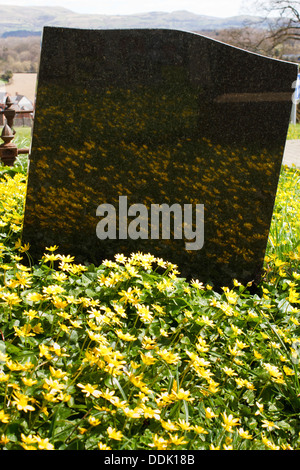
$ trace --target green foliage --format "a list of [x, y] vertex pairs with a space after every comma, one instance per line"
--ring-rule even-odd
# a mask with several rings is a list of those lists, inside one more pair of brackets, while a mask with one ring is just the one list
[[12, 78], [13, 76], [13, 72], [10, 70], [5, 71], [0, 77], [1, 79], [2, 80], [5, 82], [9, 82]]
[[300, 139], [300, 123], [296, 123], [298, 124], [290, 124], [288, 132], [287, 139]]
[[46, 247], [43, 259], [36, 265], [30, 264], [30, 247], [21, 245], [19, 241], [22, 226], [26, 178], [23, 166], [19, 165], [14, 173], [9, 173], [3, 168], [0, 183], [0, 258], [0, 444], [3, 449], [56, 449], [60, 450], [125, 449], [300, 449], [299, 426], [300, 396], [298, 358], [300, 347], [299, 192], [300, 170], [283, 167], [277, 196], [266, 259], [264, 277], [256, 292], [251, 294], [249, 285], [242, 285], [237, 281], [218, 292], [196, 280], [189, 283], [180, 277], [179, 268], [150, 254], [137, 253], [128, 258], [119, 253], [113, 261], [104, 260], [100, 266], [75, 264], [72, 257], [59, 255], [59, 247]]

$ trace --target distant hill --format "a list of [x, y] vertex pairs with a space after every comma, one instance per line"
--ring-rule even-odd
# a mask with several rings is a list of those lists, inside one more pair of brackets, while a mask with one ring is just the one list
[[141, 28], [168, 28], [190, 31], [214, 31], [222, 29], [241, 27], [250, 22], [255, 23], [261, 27], [267, 26], [261, 23], [261, 18], [253, 16], [236, 16], [224, 18], [215, 17], [195, 14], [187, 11], [161, 12], [154, 12], [126, 15], [79, 14], [62, 7], [24, 7], [9, 5], [0, 5], [0, 36], [8, 37], [11, 36], [25, 36], [31, 33], [37, 34], [42, 32], [43, 26], [51, 26], [98, 29]]

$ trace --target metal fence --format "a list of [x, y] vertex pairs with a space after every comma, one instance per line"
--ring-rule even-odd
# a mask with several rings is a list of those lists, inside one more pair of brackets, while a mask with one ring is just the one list
[[18, 155], [21, 154], [29, 154], [29, 148], [23, 148], [19, 149], [13, 141], [16, 133], [14, 129], [15, 119], [28, 119], [28, 116], [33, 116], [33, 110], [22, 110], [16, 109], [16, 107], [8, 95], [5, 104], [5, 108], [0, 111], [0, 116], [4, 116], [5, 120], [1, 134], [1, 138], [4, 143], [0, 145], [0, 158], [3, 164], [7, 166], [13, 166]]

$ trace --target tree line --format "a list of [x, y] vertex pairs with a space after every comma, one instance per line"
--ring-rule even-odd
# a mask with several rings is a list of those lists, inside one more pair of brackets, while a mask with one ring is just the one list
[[0, 75], [2, 80], [9, 81], [13, 73], [36, 73], [38, 69], [40, 53], [41, 41], [40, 37], [34, 36], [30, 36], [28, 37], [12, 37], [0, 38]]

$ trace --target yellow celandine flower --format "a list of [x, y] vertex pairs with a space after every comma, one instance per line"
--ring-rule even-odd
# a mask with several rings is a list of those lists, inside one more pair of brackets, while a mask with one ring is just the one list
[[238, 375], [233, 369], [226, 366], [223, 369], [223, 370], [225, 373], [227, 375], [231, 377], [235, 375]]
[[164, 316], [166, 313], [164, 309], [165, 308], [157, 304], [153, 304], [152, 307], [153, 309], [161, 315]]
[[[37, 436], [32, 436], [34, 435], [30, 434], [27, 436], [25, 436], [22, 432], [21, 434], [21, 439], [24, 444], [26, 444], [22, 446], [27, 450], [29, 450], [28, 449], [27, 445], [34, 444], [38, 443], [37, 442]], [[36, 448], [34, 447], [32, 447], [29, 449], [36, 450]]]
[[232, 414], [231, 413], [228, 417], [225, 411], [222, 415], [224, 423], [221, 423], [222, 427], [224, 427], [226, 431], [231, 432], [233, 432], [233, 426], [237, 426], [241, 423], [239, 423], [240, 419], [238, 418], [234, 418]]
[[3, 433], [0, 438], [0, 444], [2, 445], [6, 445], [9, 441], [10, 443], [10, 439], [6, 436]]
[[299, 300], [300, 293], [298, 292], [296, 292], [296, 290], [291, 288], [289, 291], [288, 301], [291, 303], [300, 303], [300, 298]]
[[83, 435], [87, 432], [87, 428], [82, 427], [78, 427], [78, 430], [81, 435]]
[[54, 352], [58, 357], [68, 356], [69, 355], [65, 353], [66, 348], [61, 348], [59, 344], [55, 342], [54, 341], [50, 348], [50, 351]]
[[30, 286], [32, 283], [32, 276], [29, 274], [25, 272], [20, 273], [16, 273], [16, 280], [12, 280], [14, 281], [14, 286], [20, 286], [21, 288], [30, 287]]
[[31, 405], [29, 405], [29, 403], [32, 399], [24, 394], [16, 390], [13, 396], [14, 400], [12, 403], [16, 405], [18, 410], [26, 412], [29, 411], [33, 411], [36, 409]]
[[48, 251], [52, 251], [50, 252], [56, 251], [59, 247], [56, 245], [54, 245], [52, 246], [44, 248]]
[[153, 318], [154, 318], [152, 313], [150, 310], [149, 306], [142, 305], [138, 303], [136, 306], [138, 313], [138, 314], [140, 318], [144, 323], [148, 323], [152, 322]]
[[140, 366], [140, 364], [134, 361], [130, 361], [130, 364], [131, 368], [135, 370], [139, 368]]
[[161, 336], [166, 337], [170, 336], [169, 335], [167, 331], [162, 328], [160, 328], [160, 332]]
[[264, 406], [264, 405], [258, 402], [256, 402], [256, 407], [257, 405], [258, 409], [255, 413], [255, 415], [259, 415], [263, 412]]
[[211, 379], [209, 379], [209, 385], [208, 390], [212, 393], [217, 393], [219, 390], [219, 383], [218, 383]]
[[51, 377], [49, 378], [45, 378], [43, 386], [44, 389], [50, 390], [50, 393], [55, 393], [59, 392], [65, 388], [66, 386], [65, 384], [61, 383], [57, 380]]
[[23, 313], [24, 315], [29, 317], [30, 319], [31, 320], [32, 320], [38, 316], [38, 312], [35, 310], [31, 309], [28, 311], [24, 311]]
[[107, 430], [107, 432], [110, 438], [116, 440], [121, 441], [123, 437], [123, 435], [121, 431], [118, 431], [114, 428], [110, 426]]
[[40, 294], [36, 292], [31, 293], [27, 294], [26, 299], [29, 301], [35, 302], [39, 302], [44, 298], [43, 295]]
[[243, 355], [244, 353], [237, 345], [236, 343], [234, 346], [235, 347], [228, 346], [229, 351], [231, 355], [235, 357], [238, 356]]
[[156, 283], [156, 286], [159, 291], [162, 292], [164, 291], [169, 292], [175, 289], [174, 282], [173, 284], [172, 279], [165, 279], [165, 278], [161, 281]]
[[92, 385], [88, 383], [89, 384], [84, 385], [80, 383], [76, 385], [83, 390], [81, 391], [86, 395], [84, 396], [88, 397], [91, 395], [97, 398], [99, 398], [102, 394], [102, 392], [101, 391], [97, 389], [97, 385]]
[[49, 347], [42, 343], [43, 344], [39, 344], [39, 349], [40, 351], [39, 356], [41, 357], [45, 357], [49, 360], [52, 359], [52, 356], [49, 351]]
[[246, 388], [251, 390], [255, 390], [254, 385], [246, 379], [235, 378], [237, 379], [235, 379], [238, 388], [246, 387]]
[[188, 441], [184, 440], [185, 439], [184, 436], [179, 437], [176, 433], [175, 435], [169, 434], [170, 438], [170, 443], [171, 443], [177, 446], [188, 444]]
[[4, 410], [0, 410], [0, 421], [3, 423], [9, 423], [10, 419], [10, 415], [4, 412]]
[[144, 349], [149, 350], [154, 349], [156, 346], [156, 340], [151, 338], [147, 336], [144, 336], [142, 342], [142, 346]]
[[263, 434], [261, 435], [262, 441], [264, 445], [272, 450], [280, 450], [280, 447], [275, 445], [273, 442], [266, 438], [267, 437]]
[[203, 316], [199, 319], [199, 323], [203, 323], [207, 326], [213, 327], [214, 326], [214, 322], [211, 320], [210, 320], [208, 316]]
[[2, 293], [1, 295], [0, 293], [0, 298], [10, 307], [11, 307], [20, 303], [21, 301], [20, 297], [17, 294], [13, 293]]
[[69, 327], [68, 328], [65, 324], [59, 323], [60, 329], [64, 332], [68, 334], [70, 334]]
[[288, 367], [284, 365], [283, 368], [285, 374], [288, 375], [295, 375], [295, 371]]
[[6, 366], [12, 371], [20, 371], [24, 370], [24, 366], [21, 364], [17, 362], [14, 362], [10, 360], [7, 360], [6, 362]]
[[237, 325], [231, 324], [231, 328], [233, 331], [235, 335], [239, 335], [243, 333], [243, 331], [236, 326]]
[[220, 450], [220, 446], [215, 446], [214, 444], [210, 444], [210, 450]]
[[74, 320], [70, 319], [70, 321], [71, 325], [75, 328], [82, 328], [81, 323], [76, 320]]
[[172, 352], [165, 349], [161, 349], [163, 350], [158, 350], [157, 353], [163, 360], [169, 364], [176, 364], [180, 361], [180, 357], [179, 354], [175, 353]]
[[9, 377], [9, 375], [4, 373], [1, 369], [0, 372], [0, 383], [3, 382], [4, 382], [8, 381]]
[[209, 351], [209, 347], [205, 339], [201, 336], [199, 336], [197, 340], [198, 341], [196, 345], [197, 350], [200, 352], [205, 352]]
[[249, 433], [246, 429], [246, 432], [243, 428], [239, 428], [237, 431], [238, 433], [242, 438], [250, 440], [253, 439], [253, 436], [249, 434]]
[[110, 447], [105, 444], [101, 442], [99, 442], [98, 445], [99, 450], [111, 450], [111, 447]]
[[143, 411], [144, 416], [146, 419], [149, 418], [153, 418], [157, 420], [160, 420], [160, 415], [161, 411], [157, 409], [155, 409], [148, 407], [143, 404], [142, 403], [141, 408]]
[[119, 397], [115, 396], [115, 392], [116, 391], [112, 390], [111, 391], [107, 388], [105, 392], [101, 391], [100, 392], [100, 396], [114, 404], [118, 399], [118, 398]]
[[173, 394], [179, 400], [183, 400], [191, 402], [194, 401], [194, 398], [190, 396], [190, 391], [187, 391], [182, 388], [180, 388], [179, 391], [174, 391]]
[[37, 383], [37, 380], [35, 380], [31, 378], [27, 378], [23, 377], [22, 380], [25, 385], [30, 387], [31, 386]]
[[263, 357], [260, 353], [255, 350], [253, 350], [255, 358], [258, 359], [264, 358]]
[[114, 302], [113, 309], [114, 307], [115, 312], [123, 318], [127, 318], [127, 315], [125, 310], [123, 306], [121, 305], [119, 305]]
[[55, 285], [44, 286], [43, 289], [44, 294], [53, 295], [51, 296], [56, 295], [64, 292], [65, 290], [62, 286], [58, 285], [55, 284]]
[[279, 343], [272, 341], [271, 340], [270, 344], [272, 348], [276, 349], [280, 349], [281, 345]]
[[26, 337], [35, 336], [35, 333], [32, 332], [32, 326], [29, 324], [25, 324], [24, 326], [20, 328], [14, 325], [15, 335], [21, 337]]
[[133, 409], [128, 408], [127, 406], [122, 408], [124, 413], [127, 417], [133, 418], [137, 418], [137, 419], [143, 416], [143, 411], [142, 409], [137, 407]]
[[67, 281], [68, 277], [64, 272], [58, 272], [56, 271], [52, 276], [54, 280], [61, 282]]
[[52, 302], [55, 307], [55, 308], [59, 309], [63, 309], [67, 307], [68, 306], [68, 302], [67, 301], [62, 299], [56, 295], [55, 294], [52, 298]]
[[91, 426], [95, 427], [99, 425], [101, 421], [99, 420], [101, 419], [99, 419], [94, 416], [89, 416], [88, 421]]
[[300, 324], [299, 322], [295, 317], [291, 316], [289, 320], [294, 324], [297, 326], [299, 326]]
[[232, 290], [228, 290], [230, 289], [228, 287], [224, 287], [226, 288], [223, 288], [226, 298], [229, 304], [233, 304], [234, 305], [236, 304], [239, 297], [239, 295]]
[[279, 429], [279, 425], [278, 427], [274, 422], [264, 419], [266, 420], [262, 420], [262, 423], [265, 423], [261, 426], [267, 429], [269, 431], [271, 431], [276, 428], [277, 429]]
[[269, 373], [272, 378], [274, 378], [274, 381], [278, 383], [284, 383], [284, 380], [282, 374], [279, 370], [277, 366], [272, 365], [268, 363], [263, 363], [263, 364], [265, 368]]
[[149, 447], [154, 447], [158, 450], [165, 450], [168, 448], [169, 442], [169, 441], [155, 434], [156, 435], [152, 435], [153, 443], [148, 444]]
[[117, 294], [121, 295], [120, 302], [124, 302], [125, 304], [129, 303], [133, 305], [137, 304], [139, 302], [139, 298], [137, 297], [136, 296], [137, 291], [133, 289], [131, 288], [133, 287], [129, 287], [127, 291], [123, 290]]
[[208, 430], [207, 432], [202, 426], [198, 425], [194, 425], [193, 428], [193, 430], [198, 434], [208, 434]]
[[62, 262], [63, 263], [72, 263], [74, 261], [75, 257], [70, 255], [60, 255], [60, 259]]
[[121, 264], [125, 264], [127, 260], [127, 256], [126, 258], [123, 254], [117, 254], [113, 257], [115, 257], [117, 263]]
[[190, 425], [190, 423], [182, 419], [179, 419], [177, 423], [180, 428], [185, 431], [193, 429], [193, 426]]
[[116, 333], [119, 338], [125, 341], [131, 342], [132, 341], [136, 341], [137, 339], [136, 337], [128, 333], [124, 334], [121, 330], [117, 330]]
[[285, 450], [293, 450], [293, 448], [288, 444], [281, 444], [282, 449]]
[[47, 262], [50, 261], [50, 262], [59, 260], [60, 258], [61, 257], [57, 254], [51, 253], [49, 254], [44, 254], [43, 258], [43, 262]]
[[209, 407], [205, 409], [205, 414], [206, 418], [211, 419], [219, 416], [217, 415], [212, 411], [210, 407]]
[[49, 442], [49, 438], [44, 438], [43, 440], [40, 436], [36, 436], [36, 441], [40, 450], [54, 450], [54, 445]]
[[174, 431], [178, 430], [178, 425], [170, 421], [172, 420], [168, 419], [168, 421], [161, 420], [161, 423], [162, 427], [168, 431]]
[[238, 339], [236, 339], [236, 343], [235, 343], [238, 348], [241, 349], [248, 348], [249, 346], [245, 343], [241, 341]]
[[195, 279], [191, 280], [191, 286], [195, 288], [200, 290], [204, 290], [205, 288], [205, 287], [202, 282], [201, 283], [198, 279], [194, 280]]
[[154, 399], [159, 407], [163, 407], [174, 402], [175, 400], [174, 394], [173, 393], [169, 394], [168, 392], [163, 392]]
[[150, 353], [142, 354], [144, 353], [140, 352], [140, 355], [143, 363], [147, 365], [151, 365], [158, 361], [157, 360], [157, 359], [153, 357]]

